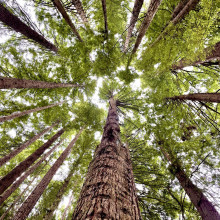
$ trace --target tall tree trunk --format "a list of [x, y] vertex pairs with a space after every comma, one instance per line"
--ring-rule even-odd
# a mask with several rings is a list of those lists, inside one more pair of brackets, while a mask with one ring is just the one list
[[102, 2], [102, 6], [104, 18], [105, 32], [106, 35], [108, 35], [108, 27], [107, 16], [106, 1], [107, 0], [101, 0]]
[[73, 4], [75, 7], [77, 11], [77, 12], [80, 16], [82, 20], [86, 25], [88, 22], [85, 11], [84, 12], [83, 6], [80, 0], [72, 0]]
[[51, 108], [58, 105], [63, 104], [63, 102], [59, 102], [59, 103], [48, 105], [49, 106], [38, 107], [34, 109], [27, 110], [22, 112], [12, 113], [11, 115], [5, 116], [0, 117], [0, 122], [2, 122], [14, 119], [15, 118], [19, 117], [32, 113], [46, 109]]
[[168, 99], [175, 100], [189, 100], [196, 101], [209, 102], [220, 103], [220, 93], [194, 93], [196, 94], [192, 94], [176, 96], [168, 98]]
[[220, 216], [219, 214], [213, 205], [206, 197], [198, 187], [192, 183], [192, 182], [183, 169], [181, 165], [178, 161], [174, 159], [173, 154], [172, 156], [170, 152], [168, 153], [160, 144], [160, 148], [164, 156], [170, 163], [175, 176], [179, 181], [181, 185], [187, 194], [201, 216], [203, 220], [220, 220]]
[[61, 141], [57, 144], [49, 151], [44, 155], [43, 156], [40, 160], [26, 171], [25, 174], [20, 177], [17, 181], [13, 183], [11, 187], [2, 194], [0, 198], [0, 205], [17, 189], [30, 174], [34, 172], [36, 168], [40, 166], [43, 161], [60, 145], [62, 141]]
[[129, 151], [120, 141], [120, 131], [117, 111], [116, 102], [112, 97], [110, 100], [110, 105], [108, 115], [100, 145], [96, 148], [94, 158], [90, 164], [85, 182], [83, 186], [72, 218], [73, 220], [90, 219], [115, 219], [138, 220], [140, 219], [140, 212], [138, 207], [138, 203], [136, 195], [132, 172], [131, 161], [129, 155]]
[[1, 21], [5, 24], [13, 29], [17, 32], [19, 32], [24, 35], [28, 38], [33, 40], [50, 50], [56, 52], [58, 51], [57, 47], [45, 39], [42, 35], [38, 34], [35, 30], [32, 29], [24, 23], [16, 16], [11, 13], [8, 9], [3, 6], [3, 3], [0, 3], [0, 21]]
[[59, 123], [57, 122], [53, 124], [49, 127], [44, 130], [40, 133], [36, 135], [26, 142], [19, 147], [17, 148], [7, 155], [0, 159], [0, 168], [3, 165], [15, 156], [25, 149], [34, 142], [50, 130]]
[[126, 52], [129, 44], [130, 38], [131, 38], [132, 32], [138, 19], [139, 14], [142, 7], [143, 3], [144, 0], [135, 0], [134, 7], [132, 13], [131, 20], [130, 18], [130, 23], [128, 29], [126, 38], [124, 46], [124, 52]]
[[204, 61], [203, 61], [199, 58], [194, 62], [191, 61], [186, 59], [181, 59], [177, 64], [172, 66], [172, 70], [178, 70], [188, 66], [195, 66], [200, 64], [206, 66], [206, 63], [210, 63], [208, 62], [217, 60], [219, 64], [220, 62], [220, 42], [216, 43], [213, 50], [211, 50], [211, 53], [209, 48], [207, 49], [206, 47], [205, 51], [206, 57]]
[[52, 137], [44, 144], [28, 157], [22, 162], [18, 165], [11, 171], [0, 180], [0, 194], [2, 194], [16, 179], [18, 177], [34, 163], [44, 152], [47, 149], [52, 145], [54, 141], [62, 135], [64, 131], [65, 130], [61, 129]]
[[81, 160], [83, 155], [79, 155], [81, 156], [74, 162], [73, 166], [70, 171], [68, 175], [64, 180], [62, 185], [59, 190], [56, 196], [56, 198], [53, 202], [50, 207], [47, 207], [47, 212], [43, 218], [45, 220], [51, 220], [53, 217], [55, 209], [56, 211], [58, 207], [58, 206], [62, 199], [64, 194], [65, 193], [70, 182], [73, 175], [73, 174], [78, 166]]
[[189, 1], [190, 0], [180, 0], [180, 1], [176, 7], [175, 8], [171, 16], [171, 20], [173, 20], [182, 10]]
[[0, 76], [0, 89], [4, 89], [21, 88], [39, 88], [43, 89], [48, 88], [56, 88], [73, 87], [78, 87], [80, 86], [76, 84], [66, 83], [58, 83], [42, 81], [28, 80], [24, 79], [10, 78]]
[[75, 34], [79, 41], [83, 42], [83, 41], [78, 32], [75, 26], [72, 22], [69, 16], [65, 10], [65, 9], [62, 4], [60, 0], [52, 0], [54, 4], [54, 5], [59, 11], [62, 15], [65, 20], [72, 30], [74, 34]]
[[13, 220], [22, 220], [26, 219], [29, 214], [46, 188], [55, 174], [56, 172], [59, 168], [70, 153], [72, 148], [79, 137], [83, 130], [83, 127], [80, 131], [70, 143], [50, 169], [30, 195], [25, 201], [19, 209], [13, 218]]
[[67, 219], [66, 216], [72, 202], [74, 195], [73, 197], [73, 193], [72, 193], [69, 199], [69, 201], [63, 213], [61, 220], [63, 220]]
[[150, 4], [145, 17], [143, 22], [142, 23], [141, 28], [138, 35], [135, 45], [132, 52], [134, 54], [137, 50], [145, 34], [153, 19], [162, 1], [163, 0], [151, 0]]

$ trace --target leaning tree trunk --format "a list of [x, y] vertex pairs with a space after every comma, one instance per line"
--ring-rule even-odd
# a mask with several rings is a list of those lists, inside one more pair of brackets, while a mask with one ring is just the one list
[[193, 204], [194, 205], [201, 216], [203, 220], [220, 220], [220, 216], [219, 214], [213, 205], [206, 197], [200, 189], [194, 184], [192, 182], [183, 169], [181, 165], [178, 161], [174, 159], [173, 155], [170, 154], [172, 153], [168, 153], [160, 144], [160, 148], [165, 158], [170, 162], [171, 166], [171, 168], [174, 172], [175, 177], [179, 180], [180, 184], [183, 188]]
[[142, 23], [141, 28], [138, 35], [135, 45], [132, 52], [134, 54], [137, 50], [145, 34], [153, 19], [162, 1], [163, 0], [151, 0], [150, 4], [145, 17], [143, 22]]
[[138, 19], [139, 14], [142, 7], [143, 3], [144, 0], [135, 0], [134, 7], [132, 13], [131, 20], [130, 18], [130, 23], [128, 29], [126, 38], [124, 46], [124, 52], [126, 52], [129, 44], [130, 38], [131, 38], [132, 32]]
[[190, 0], [180, 0], [180, 1], [176, 7], [175, 8], [171, 16], [171, 20], [173, 20], [182, 10], [189, 1]]
[[39, 167], [44, 160], [60, 145], [62, 141], [61, 141], [57, 144], [49, 151], [44, 155], [43, 156], [40, 160], [24, 173], [25, 174], [21, 176], [17, 181], [13, 183], [11, 187], [2, 194], [0, 198], [0, 205], [17, 189], [29, 175], [35, 171], [37, 167]]
[[52, 137], [44, 144], [28, 157], [22, 162], [18, 165], [11, 171], [0, 180], [0, 194], [2, 194], [16, 179], [18, 177], [34, 163], [44, 152], [46, 150], [52, 145], [54, 141], [62, 135], [64, 131], [65, 130], [61, 129]]
[[54, 4], [54, 5], [59, 11], [62, 15], [65, 20], [70, 27], [73, 33], [75, 34], [79, 41], [83, 42], [83, 41], [78, 32], [75, 26], [72, 22], [69, 16], [65, 10], [65, 9], [60, 1], [61, 0], [52, 0]]
[[27, 110], [22, 112], [12, 113], [11, 115], [5, 116], [0, 117], [0, 122], [2, 122], [14, 119], [15, 118], [19, 117], [32, 113], [46, 109], [51, 108], [58, 105], [62, 104], [64, 102], [59, 102], [59, 103], [48, 105], [49, 106], [38, 107], [34, 109]]
[[42, 81], [30, 80], [13, 78], [9, 78], [0, 76], [0, 89], [4, 89], [21, 88], [39, 88], [43, 89], [52, 88], [56, 88], [73, 87], [80, 87], [80, 85], [68, 83], [58, 83]]
[[220, 93], [194, 93], [196, 94], [192, 94], [176, 96], [168, 98], [166, 99], [175, 100], [188, 100], [204, 102], [209, 102], [220, 103]]
[[80, 131], [70, 143], [53, 165], [37, 186], [33, 191], [30, 196], [26, 199], [13, 218], [13, 220], [25, 220], [37, 202], [44, 191], [59, 168], [70, 153], [75, 143], [79, 137], [83, 130], [83, 127]]
[[105, 30], [105, 34], [108, 35], [108, 27], [107, 16], [106, 1], [107, 0], [101, 0], [102, 2], [102, 6], [104, 18]]
[[58, 51], [57, 47], [45, 39], [42, 35], [38, 34], [35, 30], [32, 29], [24, 23], [16, 16], [12, 14], [9, 10], [5, 8], [1, 2], [0, 3], [0, 21], [1, 21], [5, 24], [13, 29], [17, 32], [19, 32], [24, 35], [28, 38], [33, 40], [43, 46], [52, 51], [56, 52]]
[[176, 64], [172, 66], [172, 70], [177, 70], [185, 68], [183, 67], [192, 66], [200, 65], [209, 66], [205, 64], [208, 63], [212, 61], [218, 61], [219, 64], [220, 60], [220, 42], [219, 42], [217, 43], [216, 43], [213, 50], [207, 49], [206, 47], [205, 51], [206, 57], [204, 61], [203, 61], [200, 59], [199, 58], [194, 62], [191, 61], [186, 59], [182, 59]]
[[34, 142], [50, 130], [59, 123], [57, 122], [53, 124], [49, 127], [44, 130], [40, 133], [36, 135], [16, 149], [7, 155], [0, 159], [0, 168], [3, 165], [18, 154], [25, 149]]
[[110, 105], [108, 115], [101, 142], [101, 144], [96, 148], [94, 158], [90, 164], [88, 171], [87, 176], [81, 191], [80, 197], [72, 217], [73, 220], [90, 219], [115, 219], [138, 220], [140, 219], [140, 215], [133, 177], [131, 162], [129, 155], [129, 150], [124, 146], [122, 144], [120, 140], [120, 130], [117, 111], [116, 102], [117, 101], [110, 97]]
[[72, 201], [74, 197], [73, 193], [72, 193], [69, 199], [69, 201], [62, 215], [62, 216], [61, 220], [63, 220], [67, 219], [66, 216], [69, 209], [71, 205]]
[[88, 24], [88, 20], [86, 16], [86, 14], [83, 8], [83, 6], [80, 0], [72, 0], [73, 4], [75, 7], [77, 11], [77, 12], [81, 18], [84, 23], [87, 24]]

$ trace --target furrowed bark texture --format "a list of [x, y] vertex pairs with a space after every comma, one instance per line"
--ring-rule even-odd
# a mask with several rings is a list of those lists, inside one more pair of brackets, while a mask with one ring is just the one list
[[60, 145], [62, 141], [61, 141], [57, 144], [49, 151], [44, 155], [43, 156], [40, 160], [26, 171], [18, 180], [13, 183], [11, 187], [2, 194], [0, 198], [0, 205], [17, 189], [30, 174], [34, 172], [36, 168], [40, 166], [43, 161]]
[[143, 22], [142, 23], [141, 28], [138, 35], [135, 45], [132, 52], [134, 54], [137, 50], [144, 36], [152, 21], [162, 1], [163, 0], [151, 0], [148, 10]]
[[38, 107], [34, 109], [27, 110], [22, 112], [12, 113], [11, 115], [5, 116], [0, 117], [0, 122], [2, 122], [14, 119], [15, 118], [19, 117], [32, 113], [46, 109], [51, 108], [58, 105], [62, 104], [64, 102], [59, 102], [59, 103], [48, 105], [49, 106]]
[[218, 61], [218, 64], [220, 61], [220, 42], [216, 43], [213, 50], [210, 51], [212, 52], [208, 52], [206, 51], [210, 49], [205, 49], [206, 58], [203, 62], [201, 59], [198, 59], [198, 60], [194, 62], [190, 62], [189, 60], [185, 59], [180, 60], [177, 64], [172, 66], [172, 70], [178, 70], [188, 66], [195, 66], [200, 64], [206, 66], [207, 66], [206, 63], [210, 63], [209, 62], [214, 60]]
[[42, 36], [28, 26], [20, 20], [17, 16], [13, 15], [10, 11], [5, 8], [1, 2], [0, 5], [0, 21], [1, 21], [5, 24], [13, 29], [17, 32], [19, 32], [24, 35], [28, 38], [33, 40], [50, 50], [56, 52], [58, 51], [57, 47], [48, 41]]
[[83, 41], [78, 32], [75, 26], [72, 22], [69, 16], [65, 10], [65, 9], [60, 1], [61, 0], [52, 0], [54, 4], [54, 5], [59, 11], [62, 15], [65, 20], [72, 30], [74, 34], [75, 34], [79, 41], [83, 42]]
[[220, 93], [197, 93], [193, 94], [189, 94], [187, 95], [175, 96], [168, 99], [175, 100], [187, 100], [198, 101], [211, 102], [220, 103]]
[[53, 142], [63, 134], [64, 130], [62, 129], [61, 129], [52, 137], [44, 144], [28, 157], [22, 162], [18, 165], [11, 171], [0, 180], [0, 194], [2, 194], [16, 179], [18, 177], [34, 163], [44, 152], [47, 149], [51, 146]]
[[105, 33], [108, 34], [108, 29], [107, 16], [106, 1], [107, 0], [101, 0], [102, 2], [103, 13], [104, 17], [105, 29]]
[[77, 12], [80, 16], [82, 20], [86, 25], [88, 22], [85, 11], [84, 12], [83, 6], [80, 0], [72, 0], [73, 4], [75, 7], [77, 11]]
[[0, 159], [0, 168], [3, 165], [15, 156], [25, 149], [34, 142], [50, 130], [59, 123], [53, 123], [55, 124], [51, 124], [53, 125], [49, 127], [44, 130], [40, 133], [36, 135], [16, 149], [7, 155]]
[[128, 47], [129, 43], [132, 33], [133, 30], [138, 19], [139, 14], [142, 7], [143, 3], [144, 0], [135, 0], [134, 9], [133, 7], [132, 15], [130, 21], [130, 23], [128, 29], [126, 38], [124, 48], [124, 52], [126, 52]]
[[53, 165], [37, 186], [33, 191], [30, 196], [26, 199], [13, 218], [13, 220], [25, 220], [37, 202], [44, 191], [59, 168], [70, 153], [72, 148], [79, 137], [83, 130], [83, 127], [80, 131], [70, 143]]
[[4, 89], [21, 88], [40, 88], [44, 89], [51, 88], [56, 88], [73, 87], [79, 87], [79, 85], [67, 83], [59, 83], [40, 81], [30, 80], [13, 78], [1, 77], [0, 75], [0, 89]]
[[128, 148], [122, 145], [120, 141], [120, 131], [116, 106], [116, 101], [111, 97], [108, 116], [104, 130], [101, 143], [96, 149], [94, 158], [90, 164], [85, 182], [82, 188], [80, 196], [72, 218], [74, 220], [91, 219], [95, 220], [95, 219], [140, 220], [140, 212], [138, 207], [138, 203], [136, 195], [131, 162]]
[[174, 170], [174, 174], [187, 194], [201, 216], [203, 220], [220, 220], [220, 216], [219, 214], [212, 203], [211, 203], [197, 186], [193, 184], [191, 180], [187, 175], [177, 160], [174, 161], [173, 156], [169, 154], [171, 153], [166, 152], [164, 148], [160, 145], [161, 150], [165, 157], [171, 164], [172, 170]]

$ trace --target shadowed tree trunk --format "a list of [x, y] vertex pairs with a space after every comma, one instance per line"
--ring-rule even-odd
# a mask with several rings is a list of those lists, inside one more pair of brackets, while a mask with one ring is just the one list
[[55, 123], [53, 124], [49, 127], [44, 130], [40, 133], [36, 135], [26, 142], [19, 147], [12, 151], [12, 152], [0, 159], [0, 168], [3, 165], [15, 156], [25, 149], [34, 142], [50, 130], [59, 123]]
[[68, 175], [63, 182], [63, 183], [58, 192], [55, 199], [49, 208], [48, 206], [47, 208], [47, 212], [43, 218], [45, 220], [51, 220], [53, 218], [54, 212], [58, 208], [59, 204], [61, 201], [67, 189], [73, 175], [81, 160], [83, 155], [79, 155], [81, 156], [74, 162], [73, 166]]
[[72, 148], [79, 137], [83, 130], [83, 127], [70, 143], [53, 165], [37, 186], [33, 191], [31, 194], [25, 201], [19, 209], [13, 218], [13, 220], [25, 220], [37, 202], [44, 191], [59, 168], [70, 153]]
[[58, 83], [42, 81], [28, 80], [24, 79], [10, 78], [0, 76], [0, 89], [4, 89], [21, 88], [39, 88], [43, 89], [50, 88], [56, 88], [73, 87], [80, 87], [80, 85], [68, 83]]
[[65, 9], [62, 4], [60, 0], [52, 0], [54, 5], [62, 15], [65, 20], [72, 30], [73, 33], [75, 34], [79, 41], [83, 42], [83, 41], [78, 32], [75, 26], [72, 22], [69, 16], [65, 10]]
[[40, 166], [43, 161], [60, 145], [62, 141], [61, 141], [57, 144], [49, 151], [44, 155], [43, 156], [40, 160], [26, 171], [17, 181], [13, 183], [11, 187], [2, 194], [0, 198], [0, 205], [17, 189], [30, 174], [34, 172], [36, 168]]
[[32, 165], [44, 152], [47, 149], [57, 140], [55, 139], [59, 138], [63, 133], [64, 131], [65, 130], [61, 129], [52, 137], [44, 144], [28, 157], [22, 162], [18, 165], [11, 171], [0, 180], [0, 194], [2, 194], [16, 179], [18, 177]]
[[174, 159], [173, 154], [172, 156], [170, 152], [168, 153], [160, 143], [160, 148], [165, 158], [170, 162], [171, 170], [173, 170], [175, 177], [179, 180], [180, 184], [183, 188], [196, 208], [203, 220], [220, 220], [220, 216], [219, 214], [213, 205], [206, 197], [203, 193], [197, 186], [193, 184], [191, 180], [187, 175], [178, 161]]
[[128, 147], [123, 146], [120, 140], [120, 131], [116, 104], [116, 100], [111, 97], [109, 110], [101, 142], [101, 144], [96, 148], [94, 158], [90, 164], [85, 182], [83, 186], [72, 218], [73, 220], [90, 219], [113, 219], [140, 220], [140, 213], [137, 200], [130, 157]]
[[77, 12], [80, 16], [82, 20], [86, 25], [88, 22], [85, 11], [84, 12], [83, 6], [80, 0], [72, 0], [73, 4], [75, 7], [77, 11]]
[[105, 34], [108, 35], [108, 29], [107, 16], [106, 1], [107, 0], [100, 0], [102, 1], [102, 5], [104, 18], [105, 30]]
[[189, 1], [190, 0], [180, 0], [180, 1], [176, 7], [175, 8], [171, 16], [171, 20], [173, 20], [182, 10]]
[[220, 42], [219, 42], [217, 43], [216, 43], [213, 50], [211, 50], [206, 48], [205, 51], [206, 57], [204, 61], [203, 61], [200, 59], [199, 58], [194, 62], [191, 61], [186, 59], [182, 59], [176, 64], [172, 66], [172, 70], [178, 70], [188, 66], [195, 66], [201, 64], [199, 65], [210, 66], [206, 64], [210, 63], [210, 65], [212, 65], [211, 61], [216, 61], [218, 62], [213, 64], [219, 64], [220, 62]]
[[12, 113], [11, 115], [5, 116], [0, 117], [0, 122], [2, 122], [14, 119], [15, 118], [19, 117], [32, 113], [46, 109], [51, 108], [58, 105], [63, 104], [63, 102], [59, 102], [59, 103], [48, 105], [49, 106], [37, 107], [38, 108], [28, 110], [21, 112]]
[[52, 51], [56, 52], [58, 51], [57, 47], [45, 39], [42, 35], [38, 34], [35, 30], [32, 29], [23, 22], [16, 16], [12, 14], [9, 10], [5, 8], [1, 2], [0, 3], [0, 21], [1, 21], [5, 24], [13, 29], [17, 32], [19, 32], [24, 35], [28, 38], [33, 40], [43, 46]]
[[211, 102], [220, 103], [220, 93], [194, 93], [196, 94], [192, 94], [176, 96], [168, 98], [166, 99], [177, 100], [190, 100], [194, 101]]
[[130, 38], [131, 38], [132, 32], [138, 19], [139, 14], [142, 7], [143, 3], [144, 0], [135, 0], [134, 7], [132, 13], [131, 20], [130, 18], [130, 23], [128, 29], [126, 38], [124, 46], [124, 52], [126, 52], [129, 44]]
[[137, 50], [144, 36], [152, 21], [162, 1], [163, 0], [151, 0], [150, 4], [145, 17], [143, 21], [137, 38], [136, 41], [135, 45], [132, 52], [134, 54]]

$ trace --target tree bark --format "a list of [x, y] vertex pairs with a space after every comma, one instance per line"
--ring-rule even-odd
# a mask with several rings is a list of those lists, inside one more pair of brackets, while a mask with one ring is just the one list
[[34, 172], [36, 168], [40, 166], [43, 161], [60, 145], [62, 141], [61, 141], [57, 144], [49, 151], [44, 155], [43, 156], [40, 160], [26, 171], [24, 175], [23, 175], [15, 182], [14, 182], [12, 186], [1, 195], [0, 200], [0, 205], [17, 189], [30, 174]]
[[73, 220], [90, 219], [115, 219], [138, 220], [140, 219], [140, 215], [133, 177], [131, 162], [128, 149], [120, 143], [120, 131], [116, 103], [112, 96], [110, 99], [110, 105], [108, 115], [100, 145], [96, 148], [94, 158], [90, 164], [85, 182], [83, 186], [74, 212], [72, 218]]
[[203, 220], [220, 220], [220, 216], [219, 214], [213, 205], [206, 197], [198, 187], [192, 183], [192, 182], [183, 169], [178, 161], [174, 159], [173, 155], [171, 155], [171, 153], [166, 152], [166, 151], [160, 144], [160, 148], [164, 156], [170, 163], [175, 176], [178, 180], [193, 204], [194, 205], [201, 216]]
[[0, 194], [2, 194], [16, 179], [18, 177], [34, 163], [44, 152], [47, 149], [52, 145], [54, 141], [62, 135], [64, 131], [65, 130], [61, 129], [52, 137], [44, 144], [28, 157], [22, 162], [18, 165], [11, 171], [0, 180]]
[[39, 88], [43, 89], [52, 88], [56, 88], [73, 87], [78, 87], [80, 86], [76, 84], [66, 83], [59, 83], [40, 81], [30, 80], [13, 78], [9, 78], [0, 76], [0, 89], [6, 89], [19, 88], [17, 89], [24, 88]]
[[144, 0], [135, 0], [134, 7], [132, 13], [131, 20], [130, 18], [130, 23], [128, 29], [126, 38], [124, 46], [124, 52], [126, 52], [129, 44], [130, 38], [131, 38], [132, 32], [138, 19], [139, 14], [142, 7], [143, 3]]
[[48, 41], [42, 36], [28, 26], [24, 23], [16, 16], [12, 14], [9, 10], [4, 7], [2, 3], [0, 3], [0, 21], [1, 21], [5, 24], [13, 29], [17, 32], [19, 32], [24, 35], [28, 38], [33, 40], [43, 46], [52, 51], [56, 52], [58, 51], [57, 47]]
[[26, 142], [19, 147], [17, 148], [7, 155], [0, 159], [0, 167], [10, 160], [18, 154], [25, 149], [34, 142], [50, 130], [59, 123], [57, 123], [57, 122], [53, 124], [49, 127], [44, 130], [40, 133], [36, 135]]
[[209, 102], [220, 103], [220, 93], [194, 93], [196, 94], [192, 94], [176, 96], [168, 98], [168, 99], [175, 100], [189, 100], [196, 101]]
[[176, 7], [175, 8], [171, 16], [171, 20], [173, 20], [182, 10], [189, 1], [190, 0], [180, 0], [180, 1]]
[[87, 20], [86, 14], [83, 8], [83, 6], [80, 0], [72, 0], [73, 4], [75, 7], [77, 11], [77, 12], [80, 16], [83, 22], [86, 24], [88, 23], [88, 18]]
[[54, 5], [62, 15], [65, 20], [72, 30], [73, 33], [75, 34], [79, 41], [83, 42], [83, 41], [78, 32], [75, 26], [72, 22], [69, 16], [65, 10], [65, 9], [60, 1], [61, 0], [52, 0]]
[[141, 28], [138, 35], [135, 45], [132, 52], [134, 54], [137, 50], [145, 34], [153, 19], [162, 1], [163, 0], [151, 0], [148, 10], [143, 22], [142, 23]]
[[11, 115], [5, 116], [0, 117], [0, 122], [2, 122], [14, 119], [15, 118], [19, 117], [32, 113], [46, 109], [51, 108], [58, 105], [62, 104], [64, 102], [59, 102], [59, 103], [48, 105], [49, 106], [37, 107], [38, 108], [28, 110], [21, 112], [12, 113]]
[[104, 18], [105, 30], [105, 34], [108, 35], [108, 27], [107, 16], [106, 1], [107, 0], [101, 0], [102, 2], [102, 6]]
[[13, 218], [13, 220], [25, 220], [37, 202], [44, 191], [59, 168], [70, 153], [72, 148], [79, 137], [83, 130], [83, 127], [70, 143], [50, 169], [30, 195], [25, 201], [19, 209], [16, 214]]
[[[214, 48], [210, 53], [210, 49], [205, 49], [205, 52], [206, 56], [205, 61], [202, 61], [202, 60], [198, 58], [197, 61], [193, 62], [190, 61], [186, 59], [181, 59], [177, 64], [172, 66], [172, 70], [177, 70], [185, 68], [183, 67], [191, 66], [202, 65], [207, 66], [206, 63], [210, 63], [208, 62], [215, 60], [218, 62], [219, 65], [220, 61], [220, 42], [219, 42], [215, 44]], [[217, 64], [216, 62], [215, 64]]]

